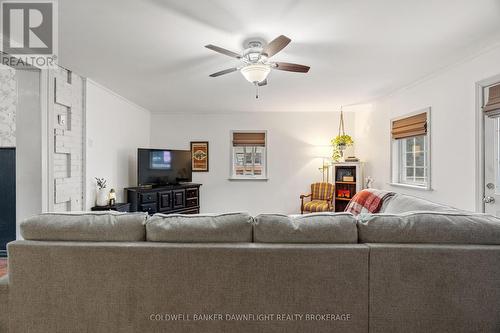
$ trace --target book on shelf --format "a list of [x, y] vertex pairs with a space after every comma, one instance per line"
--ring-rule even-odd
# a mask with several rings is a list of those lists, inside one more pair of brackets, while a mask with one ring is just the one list
[[346, 162], [359, 162], [359, 159], [353, 156], [350, 156], [346, 158], [345, 161]]

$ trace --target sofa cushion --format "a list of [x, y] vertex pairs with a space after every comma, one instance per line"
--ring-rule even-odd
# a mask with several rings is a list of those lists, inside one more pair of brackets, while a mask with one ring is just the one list
[[312, 200], [305, 203], [304, 204], [304, 211], [309, 212], [321, 212], [328, 211], [331, 209], [331, 205], [328, 201], [322, 200]]
[[423, 211], [446, 212], [457, 212], [458, 210], [454, 208], [429, 201], [416, 197], [408, 195], [398, 193], [385, 199], [380, 210], [380, 213], [385, 213], [396, 214], [403, 213], [411, 211]]
[[145, 222], [147, 218], [147, 213], [127, 213], [108, 211], [106, 212], [89, 212], [47, 213], [41, 214], [27, 219], [20, 223], [20, 228], [22, 237], [27, 240], [71, 241], [145, 241]]
[[353, 215], [349, 213], [312, 213], [314, 214], [300, 215], [262, 214], [255, 217], [254, 230], [254, 242], [267, 243], [357, 243], [358, 239], [356, 221]]
[[223, 214], [196, 214], [192, 215], [172, 214], [156, 214], [148, 220], [146, 226], [147, 240], [158, 242], [188, 242], [192, 243], [207, 242], [252, 242], [252, 230], [253, 218], [246, 213], [227, 213]]
[[409, 212], [397, 215], [393, 214], [372, 214], [360, 215], [358, 218], [358, 230], [360, 242], [367, 243], [441, 243], [464, 244], [500, 244], [500, 219], [491, 215], [474, 213], [456, 212], [425, 212]]

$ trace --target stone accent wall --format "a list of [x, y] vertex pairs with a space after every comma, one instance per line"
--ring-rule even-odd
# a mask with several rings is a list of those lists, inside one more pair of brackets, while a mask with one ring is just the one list
[[68, 211], [83, 210], [84, 186], [83, 168], [84, 164], [83, 156], [84, 148], [84, 79], [72, 72], [63, 68], [56, 69], [49, 72], [49, 87], [54, 93], [49, 95], [49, 99], [53, 99], [51, 103], [54, 135], [54, 142], [53, 162], [54, 192], [53, 211]]
[[17, 87], [15, 77], [15, 70], [9, 67], [0, 64], [0, 147], [15, 147], [16, 145], [15, 133], [16, 127], [16, 116], [17, 94]]

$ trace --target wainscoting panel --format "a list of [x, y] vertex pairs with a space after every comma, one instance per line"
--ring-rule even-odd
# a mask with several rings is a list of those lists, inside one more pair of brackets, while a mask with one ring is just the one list
[[6, 244], [16, 239], [16, 152], [15, 148], [0, 148], [0, 186], [2, 198], [0, 201], [0, 256], [6, 256]]

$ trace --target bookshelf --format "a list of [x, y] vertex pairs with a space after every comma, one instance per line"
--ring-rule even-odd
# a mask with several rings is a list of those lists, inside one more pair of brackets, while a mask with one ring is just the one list
[[334, 163], [332, 171], [333, 173], [333, 179], [335, 186], [335, 193], [334, 204], [335, 212], [342, 212], [345, 208], [353, 196], [364, 188], [363, 171], [363, 162], [347, 162], [345, 163]]

